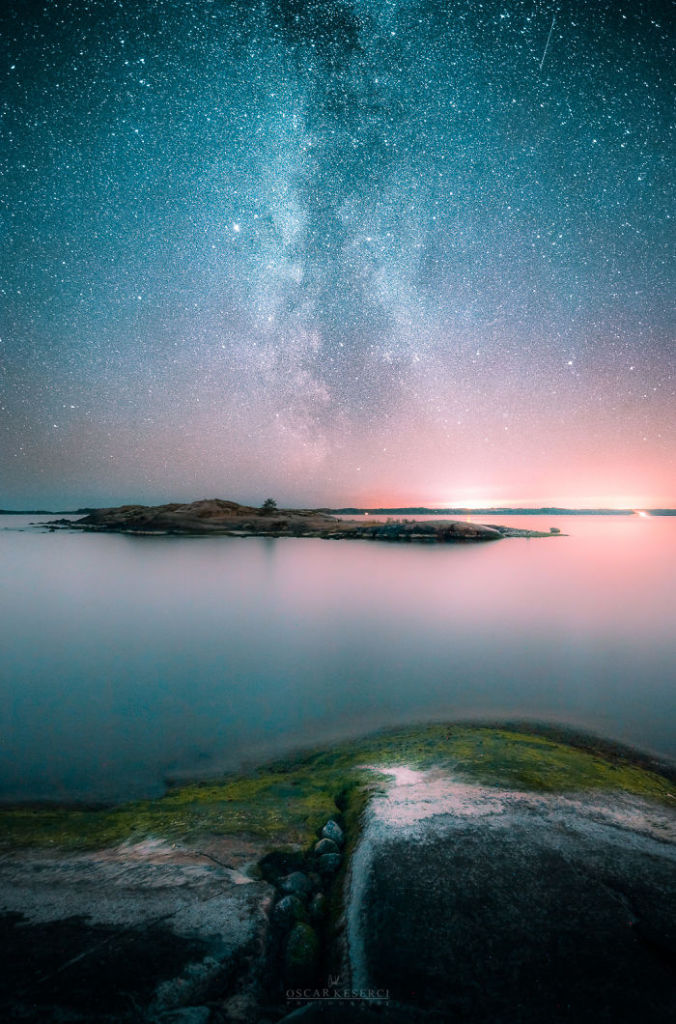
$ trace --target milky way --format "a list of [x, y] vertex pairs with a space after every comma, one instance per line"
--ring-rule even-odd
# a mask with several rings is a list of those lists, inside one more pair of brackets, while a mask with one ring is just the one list
[[194, 2], [152, 0], [19, 2], [2, 20], [2, 380], [0, 506], [105, 504], [218, 496], [259, 503], [269, 493], [285, 504], [481, 503], [676, 504], [676, 356], [673, 335], [673, 230], [670, 178], [672, 36], [668, 3], [420, 0], [221, 0]]

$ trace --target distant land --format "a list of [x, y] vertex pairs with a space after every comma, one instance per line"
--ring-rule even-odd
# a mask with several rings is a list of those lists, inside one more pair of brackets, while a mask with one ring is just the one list
[[22, 509], [18, 510], [0, 509], [0, 515], [87, 515], [97, 510], [94, 508], [81, 508], [73, 510], [61, 510], [57, 511], [44, 509]]
[[[544, 515], [599, 515], [626, 516], [638, 514], [636, 509], [596, 509], [551, 507], [529, 508], [499, 507], [481, 508], [464, 507], [446, 508], [418, 507], [378, 508], [363, 508], [351, 507], [323, 510], [331, 514], [338, 515], [348, 514], [405, 515]], [[640, 509], [647, 514], [656, 516], [669, 515], [676, 515], [676, 509]]]
[[[420, 506], [380, 508], [367, 507], [323, 508], [317, 511], [330, 515], [442, 515], [446, 516], [459, 515], [551, 515], [564, 516], [571, 515], [626, 516], [638, 514], [636, 509], [578, 508], [551, 507], [527, 508], [505, 507], [475, 508], [471, 507], [435, 508]], [[89, 515], [99, 510], [94, 506], [67, 510], [29, 509], [0, 509], [0, 515]], [[639, 510], [649, 516], [676, 516], [676, 508], [648, 508]]]

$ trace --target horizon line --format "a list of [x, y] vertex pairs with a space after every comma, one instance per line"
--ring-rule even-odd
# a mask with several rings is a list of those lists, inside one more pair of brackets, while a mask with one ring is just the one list
[[[676, 512], [676, 505], [643, 505], [636, 503], [627, 503], [622, 505], [586, 504], [528, 504], [508, 503], [504, 504], [484, 502], [480, 504], [466, 503], [446, 503], [435, 505], [417, 503], [390, 505], [353, 504], [293, 505], [279, 505], [279, 510], [311, 509], [337, 513], [361, 512], [382, 514], [389, 513], [485, 513], [497, 512], [502, 514], [519, 513], [589, 512], [615, 514], [634, 514], [642, 512]], [[160, 507], [165, 504], [192, 504], [203, 500], [232, 501], [234, 499], [212, 498], [202, 498], [175, 502], [171, 501], [153, 502], [123, 501], [120, 505], [90, 504], [67, 508], [0, 508], [0, 514], [23, 514], [48, 515], [85, 513], [91, 510], [136, 505], [148, 507]], [[258, 508], [254, 503], [248, 507]], [[244, 505], [244, 501], [233, 503]]]

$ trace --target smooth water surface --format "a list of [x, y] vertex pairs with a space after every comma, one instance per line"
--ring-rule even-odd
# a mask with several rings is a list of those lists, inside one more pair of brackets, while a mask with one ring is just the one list
[[265, 756], [391, 724], [429, 719], [525, 717], [566, 722], [675, 757], [674, 714], [676, 519], [629, 517], [504, 517], [493, 520], [540, 530], [556, 525], [571, 536], [447, 546], [305, 539], [135, 537], [28, 530], [32, 517], [0, 517], [2, 672], [0, 795], [3, 799], [125, 798], [160, 792], [165, 778], [207, 774]]

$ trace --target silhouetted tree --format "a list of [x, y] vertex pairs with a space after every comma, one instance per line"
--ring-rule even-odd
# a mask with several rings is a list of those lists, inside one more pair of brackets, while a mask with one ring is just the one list
[[267, 498], [261, 507], [260, 512], [261, 515], [274, 515], [277, 511], [277, 504], [275, 500], [271, 498]]

